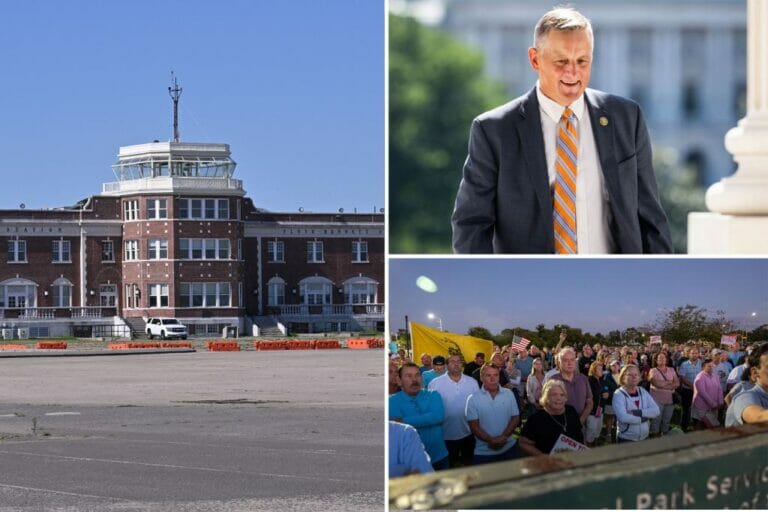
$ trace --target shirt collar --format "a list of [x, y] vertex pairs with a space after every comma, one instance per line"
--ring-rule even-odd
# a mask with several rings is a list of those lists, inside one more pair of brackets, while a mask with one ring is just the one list
[[[558, 124], [566, 107], [559, 104], [545, 95], [541, 90], [537, 80], [536, 87], [536, 93], [540, 108], [546, 115], [556, 123]], [[585, 115], [585, 108], [584, 93], [580, 97], [569, 106], [576, 116], [578, 121], [581, 122]]]

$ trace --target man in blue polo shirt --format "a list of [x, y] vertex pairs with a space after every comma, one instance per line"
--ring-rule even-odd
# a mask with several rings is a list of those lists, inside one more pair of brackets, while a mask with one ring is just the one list
[[499, 386], [499, 368], [492, 365], [487, 364], [482, 367], [480, 373], [483, 388], [468, 397], [466, 407], [466, 417], [471, 430], [477, 440], [474, 453], [474, 464], [481, 464], [514, 459], [517, 455], [516, 439], [511, 435], [520, 422], [519, 411], [515, 397], [509, 389]]
[[401, 391], [389, 396], [389, 420], [411, 425], [417, 430], [435, 470], [448, 469], [448, 452], [444, 440], [442, 426], [444, 418], [444, 405], [438, 392], [422, 390], [422, 376], [418, 366], [414, 363], [406, 363], [398, 370], [401, 383]]

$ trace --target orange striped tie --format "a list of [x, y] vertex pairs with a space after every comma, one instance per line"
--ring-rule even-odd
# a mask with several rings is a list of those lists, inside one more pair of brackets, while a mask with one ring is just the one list
[[571, 109], [567, 107], [564, 112], [558, 125], [556, 169], [556, 177], [554, 187], [554, 240], [556, 254], [577, 254], [576, 215], [576, 184], [578, 153], [578, 132], [576, 126], [576, 117]]

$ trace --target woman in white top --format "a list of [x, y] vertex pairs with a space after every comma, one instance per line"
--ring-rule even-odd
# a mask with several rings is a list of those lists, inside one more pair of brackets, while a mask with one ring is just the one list
[[622, 368], [619, 376], [620, 388], [615, 392], [612, 401], [613, 409], [617, 419], [617, 439], [619, 443], [644, 440], [649, 436], [650, 420], [660, 415], [660, 409], [649, 393], [639, 385], [641, 376], [638, 366], [630, 364]]
[[535, 412], [541, 408], [539, 401], [541, 397], [544, 380], [544, 367], [542, 359], [537, 357], [533, 360], [531, 372], [526, 382], [527, 410], [527, 417], [529, 417]]

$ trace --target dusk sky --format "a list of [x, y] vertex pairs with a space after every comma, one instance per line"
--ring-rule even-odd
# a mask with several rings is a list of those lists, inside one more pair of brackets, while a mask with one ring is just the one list
[[[389, 259], [389, 316], [392, 333], [404, 327], [404, 316], [408, 314], [410, 320], [437, 328], [438, 323], [426, 316], [431, 312], [442, 319], [444, 331], [464, 333], [472, 326], [484, 326], [496, 335], [504, 328], [517, 326], [532, 329], [541, 322], [550, 328], [557, 324], [566, 324], [593, 333], [641, 326], [652, 322], [660, 311], [690, 304], [705, 308], [711, 313], [721, 310], [741, 328], [751, 329], [768, 322], [768, 260], [744, 259], [517, 259]], [[416, 280], [424, 274], [437, 284], [438, 291], [430, 294], [417, 287]]]
[[0, 89], [0, 144], [3, 185], [0, 189], [0, 209], [57, 207], [70, 205], [101, 190], [101, 183], [115, 181], [111, 167], [121, 146], [172, 139], [172, 104], [167, 91], [173, 69], [183, 89], [179, 108], [181, 141], [229, 143], [237, 167], [235, 177], [244, 180], [244, 187], [256, 206], [275, 211], [336, 211], [340, 208], [369, 212], [384, 206], [384, 5], [370, 0], [297, 0], [289, 2], [178, 0], [116, 2], [34, 0], [4, 3], [0, 26], [3, 78]]

